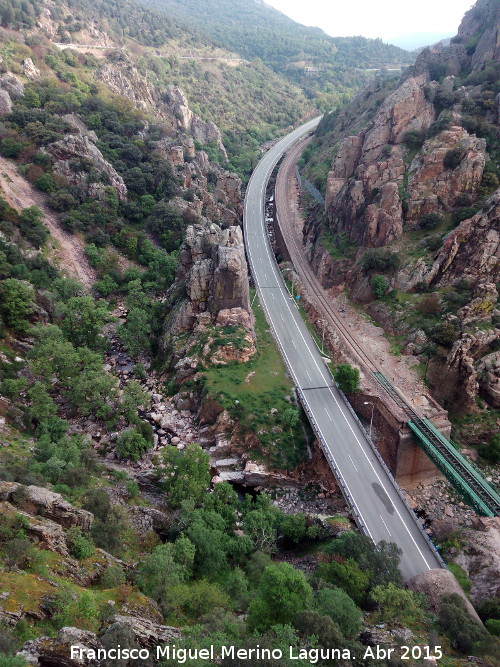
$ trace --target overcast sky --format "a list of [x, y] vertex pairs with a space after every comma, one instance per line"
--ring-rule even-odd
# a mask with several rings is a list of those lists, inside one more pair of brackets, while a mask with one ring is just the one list
[[411, 3], [404, 0], [264, 0], [269, 4], [300, 23], [319, 27], [332, 36], [343, 36], [360, 35], [371, 38], [380, 37], [385, 41], [398, 36], [417, 33], [455, 34], [464, 13], [474, 4], [473, 0], [420, 0]]

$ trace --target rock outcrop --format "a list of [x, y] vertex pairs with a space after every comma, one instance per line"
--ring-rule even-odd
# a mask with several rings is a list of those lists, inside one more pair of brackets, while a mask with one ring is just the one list
[[451, 572], [446, 569], [431, 569], [414, 577], [407, 582], [407, 587], [416, 592], [423, 593], [428, 600], [431, 611], [437, 614], [442, 604], [443, 598], [452, 594], [457, 594], [463, 599], [469, 613], [475, 620], [480, 621], [476, 611], [466, 596], [464, 592]]
[[438, 284], [442, 286], [451, 285], [461, 280], [465, 280], [474, 285], [479, 283], [496, 282], [500, 279], [500, 188], [494, 194], [477, 214], [470, 218], [461, 222], [446, 238], [431, 269], [425, 279], [427, 283]]
[[41, 548], [58, 553], [66, 557], [69, 555], [66, 543], [64, 530], [60, 524], [49, 519], [34, 517], [27, 513], [20, 510], [9, 503], [2, 501], [0, 504], [0, 517], [3, 521], [9, 514], [17, 514], [25, 517], [26, 521], [25, 531], [28, 537], [32, 538], [39, 544]]
[[45, 488], [31, 485], [27, 486], [12, 482], [2, 481], [0, 485], [0, 501], [5, 501], [27, 513], [35, 516], [40, 515], [66, 528], [77, 526], [86, 531], [90, 530], [93, 520], [93, 514], [85, 510], [76, 508], [68, 502], [63, 499], [61, 495]]
[[479, 604], [486, 599], [500, 596], [500, 522], [498, 518], [482, 520], [486, 524], [487, 530], [483, 531], [471, 530], [462, 531], [461, 538], [466, 545], [454, 559], [465, 571], [472, 582], [470, 594], [473, 604]]
[[[250, 312], [248, 278], [248, 268], [246, 262], [241, 228], [235, 226], [223, 229], [213, 223], [209, 228], [199, 225], [190, 226], [187, 230], [185, 239], [179, 254], [179, 265], [177, 280], [185, 282], [187, 298], [178, 308], [172, 327], [172, 333], [192, 330], [197, 323], [215, 323], [221, 311], [230, 311], [231, 320], [246, 328], [250, 327]], [[223, 319], [227, 320], [229, 316], [225, 315]]]
[[204, 121], [190, 110], [187, 99], [183, 92], [176, 86], [169, 86], [166, 91], [164, 98], [167, 104], [173, 113], [178, 122], [180, 128], [192, 135], [194, 139], [204, 144], [214, 143], [227, 160], [227, 155], [220, 132], [216, 125], [210, 121]]
[[101, 152], [92, 141], [88, 133], [79, 133], [66, 136], [62, 139], [48, 145], [45, 150], [54, 161], [53, 172], [71, 184], [82, 185], [86, 188], [89, 195], [98, 199], [104, 199], [106, 188], [103, 182], [90, 182], [88, 173], [90, 168], [104, 176], [104, 180], [116, 191], [118, 198], [122, 201], [127, 201], [127, 189], [123, 179], [114, 168], [103, 156]]
[[[60, 630], [56, 637], [43, 637], [27, 642], [18, 654], [30, 665], [34, 667], [46, 667], [50, 666], [65, 667], [99, 667], [109, 664], [108, 660], [99, 656], [99, 651], [104, 655], [106, 649], [116, 649], [121, 637], [123, 648], [132, 648], [141, 647], [151, 649], [156, 646], [169, 643], [179, 637], [180, 633], [178, 629], [154, 623], [146, 619], [119, 615], [110, 618], [110, 624], [99, 636], [92, 632], [72, 627], [65, 627]], [[71, 647], [78, 649], [72, 653]]]
[[[481, 181], [486, 160], [486, 141], [470, 135], [461, 126], [452, 126], [435, 137], [427, 140], [411, 164], [409, 172], [407, 220], [417, 220], [423, 214], [433, 212], [450, 210], [457, 204], [457, 199], [465, 193], [475, 193]], [[461, 154], [459, 165], [454, 168], [445, 168], [444, 160], [450, 150], [459, 150]]]

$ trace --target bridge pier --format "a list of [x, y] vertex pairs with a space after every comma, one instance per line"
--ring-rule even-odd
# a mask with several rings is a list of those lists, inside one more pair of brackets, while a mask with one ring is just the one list
[[[444, 477], [431, 460], [417, 444], [410, 429], [407, 425], [406, 416], [394, 403], [389, 397], [386, 403], [385, 398], [361, 392], [348, 397], [356, 412], [364, 419], [365, 423], [369, 423], [371, 418], [371, 402], [374, 406], [373, 420], [374, 441], [382, 457], [399, 484], [407, 488], [414, 488], [420, 483], [431, 483]], [[451, 429], [446, 413], [443, 409], [430, 419], [442, 432], [448, 436]]]

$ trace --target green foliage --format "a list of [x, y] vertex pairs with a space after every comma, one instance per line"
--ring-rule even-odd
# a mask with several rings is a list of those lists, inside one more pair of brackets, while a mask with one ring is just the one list
[[444, 632], [448, 635], [454, 646], [461, 652], [465, 654], [471, 654], [474, 644], [484, 638], [485, 630], [468, 612], [464, 601], [457, 593], [444, 597], [439, 613], [439, 623]]
[[93, 555], [95, 551], [92, 540], [84, 536], [80, 528], [76, 526], [72, 526], [66, 533], [66, 541], [70, 554], [79, 560], [87, 558]]
[[18, 141], [13, 138], [8, 137], [0, 140], [0, 153], [3, 157], [10, 158], [17, 158], [21, 152], [23, 148], [22, 143]]
[[151, 328], [150, 315], [146, 310], [139, 308], [132, 308], [128, 313], [126, 321], [119, 329], [119, 334], [129, 353], [135, 355], [141, 352], [148, 352], [151, 347]]
[[42, 222], [43, 218], [43, 212], [36, 206], [32, 206], [22, 210], [19, 219], [19, 227], [22, 234], [25, 238], [37, 248], [40, 248], [44, 243], [48, 235], [48, 231]]
[[32, 287], [19, 280], [13, 278], [9, 278], [0, 282], [0, 313], [6, 325], [15, 331], [21, 333], [27, 332], [28, 324], [27, 319], [33, 310], [32, 306], [34, 295]]
[[443, 159], [443, 164], [446, 169], [454, 169], [460, 165], [464, 156], [464, 152], [462, 148], [457, 147], [447, 151]]
[[350, 394], [356, 392], [359, 386], [360, 378], [360, 374], [359, 369], [348, 364], [340, 364], [335, 367], [333, 374], [335, 379], [340, 389], [345, 393]]
[[426, 213], [420, 217], [419, 224], [420, 228], [429, 230], [434, 229], [442, 222], [443, 216], [437, 213]]
[[365, 605], [370, 585], [370, 571], [362, 570], [353, 558], [349, 558], [342, 562], [335, 561], [320, 564], [316, 574], [327, 582], [344, 590], [352, 599], [359, 606]]
[[500, 434], [497, 433], [493, 435], [490, 441], [489, 445], [484, 445], [479, 448], [479, 452], [482, 457], [491, 463], [495, 464], [500, 461]]
[[374, 295], [376, 299], [382, 299], [385, 295], [387, 291], [388, 287], [388, 282], [385, 276], [379, 275], [374, 275], [371, 279], [370, 284], [372, 288]]
[[349, 595], [343, 590], [339, 588], [323, 588], [316, 594], [314, 604], [315, 608], [321, 615], [330, 617], [339, 627], [344, 637], [349, 638], [355, 637], [361, 631], [362, 625], [362, 614]]
[[405, 624], [412, 623], [421, 620], [422, 616], [421, 602], [412, 591], [397, 587], [394, 583], [390, 583], [384, 586], [380, 585], [375, 587], [371, 593], [372, 600], [377, 604], [381, 622]]
[[102, 349], [105, 345], [105, 340], [102, 334], [102, 329], [104, 325], [110, 318], [106, 304], [101, 301], [96, 302], [89, 296], [77, 296], [69, 299], [64, 306], [61, 328], [67, 339], [77, 347], [85, 347], [95, 350]]
[[136, 428], [130, 428], [121, 433], [117, 441], [116, 452], [120, 458], [128, 458], [134, 461], [138, 460], [150, 447], [150, 445], [138, 431]]
[[173, 507], [180, 507], [183, 500], [192, 499], [196, 504], [200, 502], [210, 482], [209, 455], [202, 450], [197, 444], [190, 443], [183, 452], [174, 447], [168, 447], [164, 449], [163, 458], [164, 467], [161, 472], [161, 485], [165, 492], [169, 503]]
[[262, 575], [255, 599], [250, 603], [248, 620], [250, 628], [258, 630], [262, 632], [277, 624], [287, 624], [293, 621], [299, 612], [308, 608], [312, 602], [312, 590], [301, 571], [295, 569], [287, 563], [278, 563], [266, 567]]
[[366, 271], [379, 271], [383, 273], [393, 271], [399, 267], [400, 260], [397, 254], [382, 248], [375, 248], [373, 249], [368, 249], [362, 257], [361, 262], [362, 268]]
[[448, 321], [444, 321], [438, 323], [426, 331], [433, 341], [444, 347], [451, 347], [457, 338], [458, 334], [457, 330], [453, 324]]
[[105, 569], [100, 577], [99, 582], [104, 589], [108, 589], [117, 587], [124, 583], [126, 579], [125, 574], [123, 570], [120, 566], [116, 565], [111, 565]]

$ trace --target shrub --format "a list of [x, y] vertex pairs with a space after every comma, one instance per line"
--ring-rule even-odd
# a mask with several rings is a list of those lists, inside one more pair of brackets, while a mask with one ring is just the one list
[[0, 282], [0, 312], [7, 326], [14, 330], [22, 333], [26, 331], [27, 327], [27, 317], [32, 313], [32, 303], [34, 295], [32, 287], [19, 280], [9, 278]]
[[443, 216], [437, 213], [427, 213], [422, 215], [419, 221], [420, 228], [425, 229], [433, 229], [439, 225], [443, 221]]
[[434, 294], [431, 294], [422, 298], [421, 298], [416, 307], [418, 311], [425, 314], [432, 315], [436, 315], [440, 313], [441, 309], [440, 301], [438, 295]]
[[125, 430], [125, 431], [118, 437], [116, 451], [120, 458], [128, 458], [134, 460], [138, 460], [142, 454], [146, 452], [150, 448], [150, 444], [145, 439], [135, 428]]
[[17, 158], [21, 152], [23, 147], [22, 143], [12, 138], [8, 137], [0, 141], [0, 153], [3, 157], [10, 158]]
[[460, 595], [455, 594], [444, 597], [439, 614], [439, 623], [441, 627], [459, 651], [465, 654], [471, 653], [474, 643], [484, 638], [485, 631], [482, 627], [468, 612], [464, 601]]
[[384, 276], [380, 275], [376, 275], [371, 278], [370, 284], [375, 298], [380, 299], [384, 297], [387, 291], [388, 285], [388, 281]]
[[358, 389], [360, 378], [360, 374], [359, 369], [350, 365], [350, 364], [338, 364], [334, 370], [334, 377], [338, 385], [343, 392], [349, 394], [354, 393]]
[[403, 138], [404, 143], [411, 149], [419, 149], [423, 144], [425, 140], [425, 133], [421, 131], [417, 130], [413, 130], [406, 133]]
[[85, 537], [79, 527], [73, 526], [66, 532], [66, 540], [70, 554], [74, 557], [80, 560], [89, 557], [93, 555], [95, 551], [93, 542], [89, 538]]
[[457, 338], [457, 331], [451, 322], [444, 321], [437, 324], [428, 331], [428, 333], [432, 340], [443, 347], [451, 347]]
[[120, 566], [116, 565], [112, 565], [102, 572], [99, 582], [104, 589], [115, 588], [124, 583], [126, 579], [125, 574], [123, 570]]
[[490, 444], [479, 447], [479, 452], [482, 457], [488, 461], [494, 464], [498, 463], [500, 460], [500, 434], [495, 434], [491, 439]]
[[462, 149], [458, 147], [446, 151], [448, 152], [444, 155], [443, 164], [446, 169], [454, 169], [459, 166], [464, 156], [464, 153]]
[[55, 192], [56, 188], [52, 175], [46, 172], [44, 175], [37, 179], [34, 183], [37, 188], [42, 191], [49, 194]]
[[399, 266], [400, 262], [398, 255], [390, 251], [379, 248], [374, 249], [370, 249], [366, 251], [361, 260], [361, 265], [365, 271], [377, 270], [383, 273], [396, 269]]

